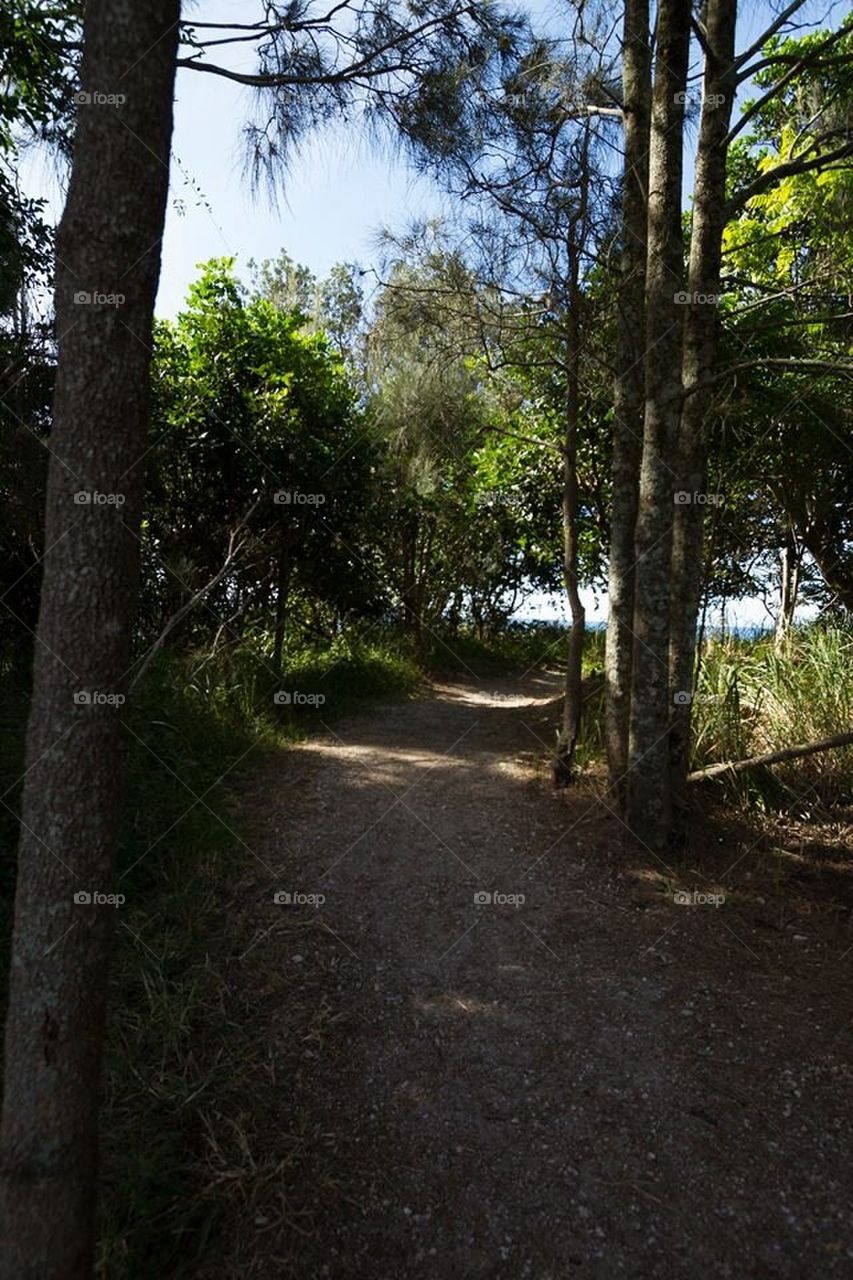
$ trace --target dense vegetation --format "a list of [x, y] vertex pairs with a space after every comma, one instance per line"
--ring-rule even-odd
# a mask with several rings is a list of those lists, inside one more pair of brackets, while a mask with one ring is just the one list
[[[84, 201], [86, 175], [102, 157], [117, 191], [149, 188], [145, 156], [124, 174], [104, 114], [86, 113], [79, 62], [82, 32], [113, 75], [99, 23], [111, 6], [25, 3], [0, 21], [7, 58], [0, 110], [0, 673], [4, 696], [0, 740], [3, 968], [9, 956], [17, 840], [24, 870], [45, 843], [52, 853], [86, 844], [137, 903], [118, 944], [119, 1018], [109, 1037], [110, 1171], [101, 1227], [103, 1275], [142, 1275], [163, 1216], [172, 1246], [214, 1219], [177, 1220], [172, 1179], [186, 1176], [181, 1125], [150, 1150], [142, 1174], [123, 1167], [122, 1063], [164, 1041], [160, 1128], [200, 1083], [179, 1042], [213, 994], [181, 982], [201, 925], [196, 907], [242, 838], [233, 788], [247, 764], [350, 709], [357, 698], [412, 695], [429, 676], [549, 667], [565, 679], [549, 768], [561, 786], [608, 775], [612, 802], [643, 846], [681, 860], [692, 852], [690, 773], [851, 732], [853, 635], [853, 309], [853, 25], [801, 32], [774, 18], [744, 63], [733, 63], [736, 5], [714, 0], [702, 9], [703, 102], [689, 102], [690, 5], [662, 2], [653, 49], [647, 6], [628, 0], [622, 41], [609, 34], [603, 9], [557, 40], [497, 6], [447, 3], [357, 6], [350, 30], [302, 5], [266, 6], [256, 83], [270, 119], [249, 129], [252, 164], [275, 184], [286, 147], [314, 125], [353, 110], [393, 136], [457, 203], [448, 222], [387, 229], [375, 267], [340, 262], [323, 280], [283, 252], [241, 274], [231, 258], [203, 263], [178, 316], [151, 322], [158, 263], [138, 265], [162, 231], [163, 187], [128, 241]], [[853, 744], [723, 775], [704, 793], [752, 821], [783, 812], [835, 820], [853, 801]], [[162, 94], [133, 121], [160, 167], [176, 65], [210, 71], [204, 27], [183, 25], [178, 51], [160, 47]], [[36, 142], [81, 172], [58, 236], [19, 179], [23, 152]], [[93, 243], [133, 299], [104, 330], [76, 294]], [[69, 734], [77, 753], [43, 802], [28, 774]], [[71, 689], [90, 698], [107, 689], [122, 722], [72, 720]], [[725, 627], [727, 607], [762, 599], [768, 629], [749, 637]], [[91, 761], [109, 777], [84, 822], [69, 800]], [[682, 149], [694, 121], [699, 125], [693, 205], [681, 210]], [[160, 0], [134, 37], [143, 55], [174, 22]], [[586, 625], [583, 597], [610, 589], [608, 634]], [[565, 600], [570, 625], [525, 621], [546, 598]], [[94, 1176], [93, 1111], [68, 1129], [92, 1137], [78, 1180]], [[17, 930], [38, 951], [41, 935], [22, 907]], [[78, 1034], [99, 1058], [98, 1011]], [[57, 314], [34, 320], [56, 273]], [[92, 971], [108, 947], [107, 933], [91, 942]], [[124, 794], [118, 799], [118, 736], [126, 757]], [[63, 1216], [92, 1243], [73, 1203]], [[84, 390], [92, 405], [85, 431], [77, 424]]]

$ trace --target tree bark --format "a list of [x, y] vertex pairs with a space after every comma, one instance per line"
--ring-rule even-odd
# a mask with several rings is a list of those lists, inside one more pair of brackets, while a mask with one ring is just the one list
[[[705, 60], [702, 103], [695, 172], [682, 376], [685, 389], [705, 382], [714, 373], [719, 333], [719, 295], [727, 163], [727, 138], [737, 82], [734, 64], [737, 0], [707, 0], [704, 9]], [[670, 687], [672, 695], [672, 727], [670, 736], [672, 795], [681, 837], [686, 816], [686, 783], [689, 766], [692, 700], [698, 617], [703, 578], [704, 519], [707, 503], [696, 498], [706, 498], [707, 452], [705, 438], [707, 403], [700, 393], [685, 396], [676, 442], [677, 489], [682, 500], [674, 504], [670, 597]]]
[[800, 552], [793, 530], [790, 526], [786, 533], [786, 539], [780, 553], [780, 594], [779, 611], [776, 624], [775, 645], [777, 650], [782, 648], [786, 637], [793, 623], [798, 598], [800, 567], [801, 563]]
[[292, 553], [290, 543], [285, 540], [280, 547], [277, 565], [276, 596], [272, 662], [276, 673], [281, 674], [282, 666], [282, 657], [287, 621], [287, 609], [293, 565]]
[[612, 466], [612, 497], [608, 583], [608, 617], [605, 660], [606, 693], [605, 728], [610, 784], [620, 811], [624, 811], [628, 754], [634, 597], [634, 545], [643, 432], [646, 238], [650, 88], [649, 0], [625, 0], [623, 42], [624, 171], [622, 201], [622, 244], [618, 306]]
[[688, 774], [688, 782], [692, 783], [705, 781], [763, 766], [785, 762], [825, 751], [853, 745], [853, 731], [843, 733], [809, 744], [802, 744], [734, 762], [722, 762]]
[[579, 344], [581, 329], [577, 254], [572, 254], [573, 266], [569, 312], [569, 348], [567, 355], [566, 429], [563, 463], [563, 494], [564, 580], [571, 617], [566, 658], [562, 727], [558, 735], [554, 764], [554, 781], [557, 786], [564, 787], [572, 781], [574, 756], [580, 729], [582, 701], [582, 665], [585, 630], [585, 612], [579, 591], [578, 538], [579, 495], [577, 467], [577, 450], [580, 407], [580, 388], [579, 383], [580, 355]]
[[153, 316], [166, 204], [179, 0], [88, 0], [85, 17], [82, 92], [70, 185], [57, 239], [56, 315], [59, 350], [46, 510], [45, 560], [27, 744], [8, 1014], [0, 1167], [1, 1275], [4, 1280], [84, 1280], [93, 1267], [98, 1101], [109, 953], [115, 908], [75, 901], [76, 893], [111, 894], [119, 823], [120, 704], [131, 656], [131, 627], [137, 592], [140, 519]]
[[690, 0], [661, 0], [658, 11], [650, 144], [646, 294], [645, 411], [635, 547], [636, 570], [631, 705], [629, 725], [629, 769], [626, 819], [633, 832], [651, 848], [662, 849], [668, 844], [671, 810], [668, 739], [670, 722], [669, 669], [669, 586], [674, 492], [672, 454], [681, 407], [681, 329], [684, 308], [676, 300], [683, 289], [681, 206], [684, 108], [689, 46], [691, 9]]
[[562, 728], [558, 735], [554, 764], [555, 785], [566, 786], [572, 781], [574, 757], [580, 730], [582, 710], [582, 669], [585, 634], [585, 611], [580, 597], [578, 527], [579, 507], [578, 446], [581, 406], [580, 385], [583, 292], [581, 288], [581, 255], [586, 238], [590, 181], [589, 156], [590, 134], [586, 127], [580, 148], [578, 205], [567, 238], [568, 276], [568, 296], [566, 368], [566, 421], [563, 457], [563, 490], [564, 580], [571, 617], [571, 624], [567, 646]]
[[830, 533], [825, 526], [820, 527], [810, 522], [801, 532], [803, 542], [813, 559], [820, 573], [830, 590], [835, 593], [837, 600], [849, 614], [853, 614], [853, 573], [851, 569], [852, 560], [843, 538], [834, 532]]

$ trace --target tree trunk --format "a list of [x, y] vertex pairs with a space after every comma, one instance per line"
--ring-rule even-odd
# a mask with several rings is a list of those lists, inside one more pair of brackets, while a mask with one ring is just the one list
[[838, 601], [849, 613], [853, 614], [853, 573], [851, 573], [851, 558], [843, 539], [827, 530], [825, 526], [810, 524], [803, 529], [801, 534], [803, 543], [809, 552], [826, 584], [835, 595]]
[[605, 729], [610, 783], [620, 810], [624, 810], [630, 707], [634, 596], [634, 544], [643, 431], [646, 235], [650, 95], [649, 0], [625, 0], [623, 46], [624, 172], [622, 202], [622, 246], [618, 303], [612, 466], [612, 492], [605, 669], [606, 679]]
[[579, 593], [578, 554], [578, 521], [579, 501], [577, 467], [577, 442], [580, 406], [579, 385], [579, 341], [581, 326], [579, 314], [580, 292], [575, 278], [570, 305], [570, 332], [567, 365], [566, 429], [563, 463], [563, 494], [564, 578], [571, 618], [567, 649], [562, 728], [559, 733], [554, 761], [554, 782], [562, 788], [571, 782], [574, 756], [580, 728], [582, 699], [582, 664], [585, 629], [585, 612]]
[[629, 726], [629, 773], [626, 818], [633, 832], [654, 849], [666, 847], [670, 825], [669, 733], [670, 717], [669, 676], [669, 586], [674, 492], [671, 456], [681, 409], [681, 325], [684, 308], [677, 303], [683, 279], [681, 212], [684, 107], [691, 17], [690, 0], [661, 0], [658, 10], [655, 77], [651, 118], [646, 289], [645, 415], [635, 547], [636, 568], [631, 708]]
[[776, 625], [775, 646], [777, 650], [782, 648], [785, 638], [793, 623], [799, 588], [800, 554], [793, 531], [790, 527], [786, 535], [786, 540], [780, 554], [780, 602]]
[[131, 658], [131, 627], [137, 591], [140, 519], [153, 316], [166, 203], [179, 0], [87, 0], [81, 89], [92, 100], [80, 103], [70, 186], [57, 240], [56, 315], [59, 349], [46, 511], [45, 562], [28, 733], [7, 1027], [0, 1189], [3, 1230], [0, 1275], [6, 1280], [82, 1280], [92, 1272], [99, 1088], [109, 952], [115, 907], [75, 901], [79, 894], [111, 894], [119, 823], [120, 703]]
[[672, 792], [680, 837], [684, 836], [697, 625], [702, 586], [705, 501], [707, 463], [705, 433], [707, 403], [701, 391], [690, 395], [690, 388], [708, 382], [714, 371], [718, 344], [719, 318], [717, 299], [719, 294], [727, 161], [726, 142], [736, 86], [734, 62], [737, 0], [707, 0], [703, 14], [706, 44], [702, 106], [696, 162], [683, 361], [684, 400], [676, 447], [677, 488], [681, 499], [674, 504], [670, 604], [670, 686], [672, 693], [672, 728], [670, 737]]
[[282, 656], [287, 617], [287, 608], [292, 572], [292, 558], [290, 545], [281, 547], [278, 557], [273, 652], [273, 666], [277, 674], [281, 674], [282, 666]]
[[582, 708], [582, 665], [585, 634], [585, 613], [579, 591], [578, 519], [579, 513], [578, 458], [578, 435], [580, 420], [580, 374], [583, 294], [580, 285], [582, 248], [586, 238], [590, 175], [589, 170], [589, 132], [587, 128], [581, 145], [578, 207], [568, 237], [568, 319], [566, 361], [566, 425], [563, 458], [563, 491], [564, 577], [571, 618], [567, 649], [562, 728], [558, 735], [554, 763], [555, 785], [566, 786], [572, 781], [574, 757], [580, 729]]

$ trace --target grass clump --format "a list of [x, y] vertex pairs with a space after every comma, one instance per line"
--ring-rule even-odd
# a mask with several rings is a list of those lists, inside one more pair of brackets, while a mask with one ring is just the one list
[[[772, 637], [710, 639], [704, 650], [694, 705], [694, 768], [726, 760], [739, 760], [791, 746], [817, 741], [849, 729], [853, 723], [853, 627], [817, 623], [792, 629], [779, 646]], [[773, 777], [787, 798], [800, 797], [828, 805], [853, 802], [853, 748], [844, 748], [774, 766]], [[765, 774], [735, 776], [725, 784], [740, 802], [757, 803], [768, 799]]]

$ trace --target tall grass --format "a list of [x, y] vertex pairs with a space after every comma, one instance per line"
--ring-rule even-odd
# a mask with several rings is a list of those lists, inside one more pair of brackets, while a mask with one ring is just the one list
[[[694, 768], [725, 760], [736, 760], [831, 736], [853, 727], [853, 629], [849, 626], [813, 624], [791, 630], [779, 648], [772, 637], [711, 639], [704, 649], [694, 704]], [[804, 758], [774, 767], [774, 778], [787, 795], [812, 798], [828, 804], [853, 800], [853, 749], [849, 748]], [[758, 800], [762, 792], [761, 779], [754, 776], [731, 780], [740, 800]]]

